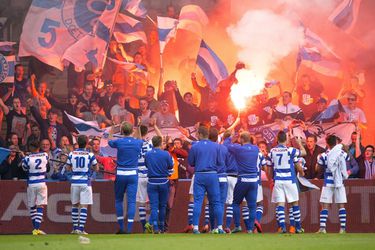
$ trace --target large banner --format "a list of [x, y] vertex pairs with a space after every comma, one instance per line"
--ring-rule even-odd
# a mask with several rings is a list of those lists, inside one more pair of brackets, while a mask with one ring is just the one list
[[[27, 207], [26, 182], [22, 181], [0, 181], [0, 234], [31, 234], [32, 228]], [[345, 183], [348, 200], [347, 207], [347, 232], [375, 232], [375, 184], [375, 180], [347, 180]], [[45, 211], [42, 229], [49, 233], [70, 233], [72, 227], [71, 222], [70, 185], [66, 182], [48, 182], [48, 205]], [[88, 219], [85, 230], [90, 233], [115, 233], [118, 228], [115, 216], [113, 182], [93, 182], [94, 205], [89, 207]], [[316, 232], [319, 228], [319, 216], [320, 206], [319, 201], [320, 191], [314, 190], [300, 194], [301, 218], [303, 226], [306, 232]], [[182, 232], [187, 223], [187, 209], [189, 197], [188, 192], [190, 184], [189, 180], [179, 180], [176, 199], [171, 215], [169, 231], [176, 233]], [[270, 203], [271, 195], [270, 182], [263, 182], [264, 200], [264, 212], [262, 220], [262, 225], [265, 232], [276, 232], [275, 205]], [[333, 205], [329, 212], [327, 232], [339, 232], [338, 205]], [[141, 232], [140, 223], [135, 223], [135, 232]], [[322, 181], [313, 181], [317, 186], [322, 187]], [[138, 214], [135, 219], [139, 222]], [[150, 212], [147, 207], [147, 216]]]

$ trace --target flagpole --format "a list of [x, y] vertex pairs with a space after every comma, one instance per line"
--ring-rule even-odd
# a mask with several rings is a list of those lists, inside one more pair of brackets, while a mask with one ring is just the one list
[[155, 21], [148, 15], [145, 17], [150, 20], [154, 25], [156, 28], [157, 26], [157, 25]]

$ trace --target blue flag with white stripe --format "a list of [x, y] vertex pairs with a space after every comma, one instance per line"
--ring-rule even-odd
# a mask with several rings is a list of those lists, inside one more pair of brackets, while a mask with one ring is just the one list
[[85, 121], [81, 119], [74, 116], [70, 115], [66, 112], [65, 113], [69, 119], [74, 125], [77, 131], [81, 134], [88, 136], [102, 136], [104, 132], [104, 130], [100, 129], [97, 122], [95, 121]]
[[228, 72], [225, 65], [221, 60], [207, 44], [202, 39], [200, 47], [197, 58], [197, 64], [202, 71], [207, 82], [212, 90], [215, 91], [218, 85], [218, 83], [228, 77]]
[[129, 43], [134, 41], [139, 40], [143, 41], [143, 43], [147, 43], [146, 35], [144, 31], [143, 23], [131, 17], [127, 16], [123, 14], [118, 14], [113, 34], [117, 41], [117, 42], [122, 43]]
[[10, 154], [10, 150], [9, 149], [0, 147], [0, 163], [4, 161], [8, 156]]
[[353, 29], [358, 18], [359, 8], [360, 8], [361, 0], [344, 0], [332, 13], [329, 17], [329, 20], [342, 30], [347, 33], [350, 33], [352, 29]]
[[163, 53], [166, 45], [169, 41], [170, 40], [176, 36], [176, 35], [178, 20], [173, 18], [165, 17], [161, 17], [157, 16], [158, 35], [159, 37], [160, 51], [161, 55]]

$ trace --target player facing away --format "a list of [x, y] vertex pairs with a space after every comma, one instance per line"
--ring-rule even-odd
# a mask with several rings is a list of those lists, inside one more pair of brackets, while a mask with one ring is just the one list
[[[133, 125], [128, 122], [124, 122], [121, 126], [121, 133], [126, 137], [109, 141], [109, 146], [113, 148], [117, 148], [117, 166], [115, 184], [115, 204], [117, 219], [120, 228], [117, 234], [131, 233], [135, 215], [136, 207], [136, 198], [138, 182], [138, 160], [143, 144], [142, 140], [131, 137], [133, 133]], [[127, 231], [124, 230], [124, 221], [123, 202], [125, 191], [127, 195]]]
[[328, 217], [328, 210], [333, 202], [339, 205], [339, 211], [340, 229], [339, 233], [346, 233], [346, 213], [345, 204], [347, 201], [346, 193], [343, 181], [348, 178], [348, 175], [346, 167], [346, 162], [348, 160], [348, 154], [342, 150], [342, 144], [337, 144], [337, 137], [333, 135], [329, 135], [326, 139], [327, 151], [318, 156], [317, 166], [324, 168], [324, 183], [320, 198], [322, 209], [320, 213], [320, 228], [318, 233], [326, 233], [326, 225]]
[[154, 136], [152, 139], [152, 143], [154, 148], [150, 151], [146, 153], [145, 158], [145, 163], [148, 170], [148, 178], [147, 191], [150, 201], [151, 213], [149, 221], [146, 225], [146, 231], [150, 233], [164, 233], [164, 225], [169, 192], [169, 182], [168, 178], [173, 172], [173, 165], [174, 165], [172, 157], [168, 152], [162, 149], [162, 136]]
[[77, 141], [79, 148], [69, 153], [67, 162], [68, 168], [72, 173], [71, 182], [71, 201], [72, 205], [71, 214], [72, 218], [73, 228], [72, 234], [88, 234], [84, 231], [87, 217], [88, 206], [93, 204], [93, 196], [91, 183], [91, 179], [92, 171], [98, 171], [97, 161], [93, 153], [86, 149], [88, 141], [87, 136], [83, 135], [79, 135]]
[[303, 233], [303, 230], [301, 226], [300, 216], [300, 208], [298, 204], [299, 198], [299, 193], [297, 185], [297, 180], [295, 167], [301, 175], [304, 175], [302, 168], [298, 163], [298, 157], [306, 154], [300, 140], [298, 140], [299, 146], [303, 152], [301, 154], [300, 150], [292, 147], [287, 147], [287, 134], [283, 131], [279, 131], [277, 138], [278, 145], [270, 150], [268, 165], [273, 168], [274, 184], [274, 189], [273, 187], [271, 202], [277, 204], [276, 211], [276, 217], [278, 221], [279, 229], [277, 230], [281, 233], [286, 233], [285, 214], [285, 203], [288, 202], [292, 207], [296, 233]]
[[218, 227], [218, 233], [221, 234], [225, 233], [222, 228], [223, 218], [223, 214], [221, 213], [219, 181], [217, 173], [217, 166], [224, 164], [224, 159], [222, 159], [219, 150], [219, 145], [209, 140], [208, 139], [209, 133], [208, 128], [204, 126], [200, 126], [198, 129], [198, 137], [199, 141], [192, 146], [188, 156], [188, 161], [191, 166], [195, 168], [195, 177], [193, 189], [194, 200], [193, 219], [193, 234], [199, 234], [198, 225], [205, 192], [207, 192], [208, 200], [214, 210], [214, 214]]
[[240, 205], [245, 198], [249, 210], [249, 219], [245, 220], [246, 229], [248, 233], [253, 233], [253, 231], [256, 213], [256, 208], [258, 185], [258, 180], [259, 168], [263, 165], [265, 165], [265, 161], [257, 146], [251, 144], [251, 138], [249, 132], [242, 132], [240, 135], [240, 144], [231, 143], [231, 137], [227, 138], [225, 142], [229, 152], [233, 154], [238, 165], [238, 179], [234, 189], [233, 198], [233, 210], [235, 226], [234, 232], [241, 231], [240, 226]]
[[34, 141], [29, 144], [29, 148], [31, 152], [31, 154], [25, 157], [22, 161], [22, 168], [28, 172], [28, 181], [27, 194], [28, 206], [30, 210], [30, 216], [32, 221], [33, 227], [32, 235], [42, 235], [47, 234], [39, 229], [43, 218], [43, 207], [47, 205], [47, 187], [45, 183], [45, 176], [49, 169], [48, 158], [48, 154], [44, 152], [39, 152], [39, 142]]

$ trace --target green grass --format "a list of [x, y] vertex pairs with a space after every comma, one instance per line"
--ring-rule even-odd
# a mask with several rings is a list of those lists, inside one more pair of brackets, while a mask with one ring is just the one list
[[186, 249], [193, 250], [203, 249], [208, 250], [229, 249], [227, 250], [258, 249], [262, 250], [285, 249], [299, 249], [328, 250], [359, 249], [363, 250], [368, 249], [375, 249], [375, 234], [344, 234], [346, 235], [332, 234], [321, 235], [314, 234], [292, 235], [267, 234], [249, 235], [245, 234], [219, 235], [214, 235], [204, 234], [199, 235], [185, 234], [175, 234], [153, 235], [136, 234], [132, 235], [88, 235], [92, 243], [86, 245], [80, 244], [77, 235], [48, 235], [44, 236], [18, 235], [0, 236], [0, 249], [3, 250], [21, 250], [33, 249], [37, 250], [54, 249], [93, 249], [108, 250], [112, 249], [133, 250], [141, 250], [143, 249], [156, 250], [160, 249], [165, 250], [169, 249], [178, 250]]

